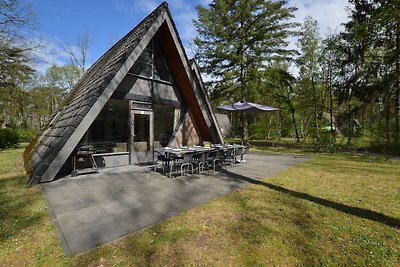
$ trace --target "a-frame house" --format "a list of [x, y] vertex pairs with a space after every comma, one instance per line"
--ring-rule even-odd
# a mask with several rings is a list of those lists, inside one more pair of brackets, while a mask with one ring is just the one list
[[24, 153], [25, 168], [30, 184], [52, 181], [58, 177], [71, 172], [72, 155], [77, 148], [84, 145], [90, 145], [96, 149], [95, 159], [100, 167], [109, 167], [150, 162], [153, 158], [153, 150], [158, 147], [192, 145], [207, 141], [213, 143], [223, 143], [223, 139], [215, 118], [197, 67], [193, 60], [189, 62], [166, 3], [164, 2], [131, 31], [104, 54], [86, 73], [67, 98], [63, 107], [53, 118], [46, 127], [26, 149]]

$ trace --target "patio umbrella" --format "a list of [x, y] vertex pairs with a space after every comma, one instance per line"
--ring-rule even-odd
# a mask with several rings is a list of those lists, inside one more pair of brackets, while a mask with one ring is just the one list
[[241, 101], [228, 105], [222, 105], [218, 106], [218, 109], [227, 111], [231, 111], [236, 112], [234, 111], [253, 112], [263, 112], [276, 111], [279, 109], [272, 107], [263, 105], [255, 103], [243, 101]]
[[241, 101], [228, 105], [221, 105], [217, 107], [218, 109], [227, 111], [236, 112], [241, 112], [243, 116], [242, 117], [243, 132], [242, 135], [242, 143], [248, 141], [247, 138], [248, 133], [247, 130], [247, 115], [244, 113], [255, 112], [262, 112], [277, 111], [280, 109], [272, 107], [259, 104], [245, 101]]

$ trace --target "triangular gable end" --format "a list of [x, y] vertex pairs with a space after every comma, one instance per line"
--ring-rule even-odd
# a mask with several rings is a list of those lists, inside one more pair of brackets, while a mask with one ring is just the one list
[[[189, 67], [189, 63], [173, 22], [166, 3], [164, 2], [129, 33], [116, 44], [93, 65], [87, 72], [68, 97], [65, 106], [42, 133], [38, 139], [32, 142], [24, 152], [25, 168], [29, 177], [30, 184], [52, 181], [73, 151], [96, 117], [115, 91], [118, 86], [156, 33], [166, 37], [167, 45], [175, 45], [176, 55], [170, 54], [168, 60], [179, 60], [177, 69], [173, 75], [178, 76], [181, 93], [192, 109], [198, 124], [202, 126], [203, 132], [202, 134], [209, 138], [210, 133], [205, 132], [204, 129], [215, 127], [212, 123], [212, 118], [206, 117], [210, 111], [204, 111], [204, 105], [201, 101], [209, 101], [205, 99], [196, 100], [197, 94], [196, 80]], [[222, 140], [213, 138], [213, 142], [221, 142]], [[182, 79], [180, 75], [186, 75], [186, 79]], [[212, 130], [219, 132], [218, 128]]]

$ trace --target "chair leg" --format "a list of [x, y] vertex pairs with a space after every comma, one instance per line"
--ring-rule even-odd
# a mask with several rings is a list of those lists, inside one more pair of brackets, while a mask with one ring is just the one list
[[170, 165], [169, 176], [169, 178], [172, 178], [172, 174], [173, 164], [171, 161]]
[[213, 174], [215, 174], [216, 166], [216, 162], [220, 161], [218, 159], [214, 159], [213, 162]]
[[[192, 168], [192, 175], [194, 175], [195, 170], [193, 165], [191, 162], [190, 164]], [[200, 178], [201, 169], [200, 168], [200, 164], [202, 163], [199, 163], [199, 176]]]
[[98, 170], [98, 168], [93, 155], [90, 155], [89, 157], [91, 162], [94, 169]]
[[158, 161], [156, 161], [154, 166], [154, 170], [152, 171], [156, 172], [157, 171]]
[[204, 171], [204, 163], [203, 162], [199, 162], [198, 167], [199, 173], [199, 177], [201, 177], [201, 172]]
[[207, 173], [209, 172], [210, 168], [208, 161], [206, 160], [204, 163]]
[[185, 163], [181, 165], [181, 176], [185, 176], [189, 174], [189, 173], [190, 168], [193, 176], [194, 172], [193, 165], [190, 163]]

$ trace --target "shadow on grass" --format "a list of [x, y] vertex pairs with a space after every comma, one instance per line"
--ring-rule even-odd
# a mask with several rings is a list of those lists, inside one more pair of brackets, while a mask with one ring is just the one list
[[225, 170], [221, 170], [221, 172], [226, 174], [235, 179], [238, 179], [253, 184], [264, 186], [275, 191], [291, 195], [295, 197], [313, 202], [323, 206], [327, 207], [349, 214], [381, 223], [389, 226], [395, 228], [400, 228], [400, 221], [399, 219], [388, 216], [381, 213], [362, 208], [350, 206], [325, 199], [310, 195], [306, 193], [299, 192], [287, 189], [283, 187], [257, 180]]

